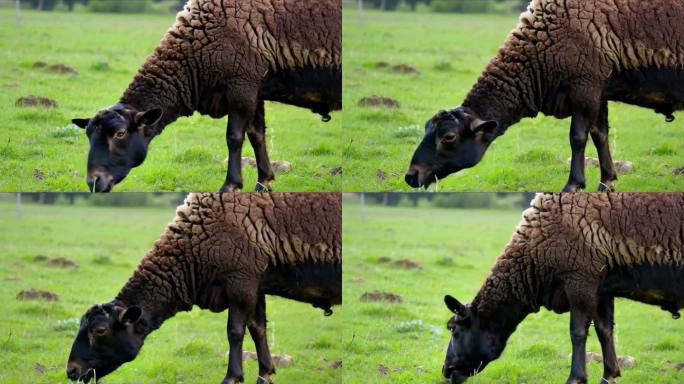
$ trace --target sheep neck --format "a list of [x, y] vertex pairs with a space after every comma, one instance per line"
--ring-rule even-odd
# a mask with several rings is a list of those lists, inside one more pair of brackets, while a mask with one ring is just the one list
[[119, 103], [123, 105], [132, 107], [138, 111], [146, 111], [156, 108], [162, 109], [163, 113], [161, 120], [155, 125], [153, 136], [159, 135], [167, 125], [172, 123], [182, 116], [190, 116], [195, 109], [189, 95], [194, 95], [199, 91], [194, 89], [188, 89], [192, 83], [187, 81], [188, 75], [192, 70], [189, 63], [185, 60], [166, 60], [160, 57], [158, 49], [143, 65], [134, 78], [132, 82], [121, 97]]
[[522, 61], [520, 55], [508, 53], [511, 44], [507, 43], [493, 60], [489, 64], [476, 83], [466, 97], [462, 105], [466, 109], [471, 111], [479, 118], [483, 120], [493, 120], [499, 123], [498, 135], [504, 134], [508, 127], [518, 122], [525, 117], [535, 117], [540, 110], [540, 98], [543, 92], [544, 85], [540, 83], [541, 79], [535, 74], [538, 69], [536, 65]]
[[486, 328], [503, 335], [506, 340], [529, 313], [537, 312], [540, 308], [536, 292], [539, 290], [531, 282], [536, 280], [528, 278], [527, 274], [536, 273], [524, 263], [527, 258], [523, 243], [517, 243], [513, 241], [506, 249], [493, 268], [491, 273], [472, 302], [472, 306], [477, 309], [478, 318], [485, 319]]
[[[172, 317], [179, 311], [188, 311], [192, 309], [192, 300], [179, 287], [188, 283], [165, 276], [171, 273], [181, 276], [189, 276], [187, 272], [191, 270], [181, 258], [170, 256], [164, 256], [158, 244], [149, 252], [140, 264], [134, 274], [123, 287], [115, 299], [115, 303], [124, 307], [137, 306], [143, 309], [143, 315], [146, 325], [144, 333], [145, 336], [160, 327], [163, 322]], [[159, 261], [169, 257], [173, 257], [174, 270], [164, 269], [159, 266]], [[177, 273], [181, 269], [184, 273]]]

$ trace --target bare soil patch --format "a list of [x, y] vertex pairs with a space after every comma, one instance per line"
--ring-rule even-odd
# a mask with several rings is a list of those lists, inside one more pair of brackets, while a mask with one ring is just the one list
[[385, 301], [391, 303], [399, 303], [403, 301], [400, 295], [395, 294], [387, 292], [375, 291], [370, 292], [366, 292], [361, 296], [360, 300], [364, 302], [376, 302]]
[[33, 289], [28, 290], [23, 290], [17, 294], [16, 299], [19, 300], [37, 300], [54, 301], [58, 301], [58, 295], [52, 292]]
[[387, 97], [383, 96], [379, 96], [373, 95], [374, 96], [364, 97], [358, 102], [358, 106], [365, 107], [381, 107], [393, 109], [394, 108], [398, 108], [401, 106], [397, 100]]
[[[282, 161], [274, 160], [270, 162], [274, 172], [278, 173], [288, 171], [291, 169], [291, 163], [287, 161]], [[256, 159], [248, 157], [241, 157], [241, 165], [243, 169], [248, 166], [257, 169], [257, 164]]]
[[38, 255], [33, 259], [37, 262], [43, 262], [48, 265], [63, 268], [78, 268], [80, 265], [76, 262], [67, 258], [63, 257], [50, 258], [44, 255]]
[[78, 74], [78, 71], [74, 67], [64, 64], [58, 63], [60, 64], [48, 65], [46, 62], [38, 61], [33, 64], [33, 68], [38, 69], [45, 69], [50, 72], [58, 74]]
[[40, 96], [36, 96], [30, 95], [32, 96], [21, 97], [15, 102], [15, 106], [20, 107], [35, 107], [52, 108], [56, 108], [58, 105], [56, 101], [52, 99], [45, 97]]
[[422, 269], [422, 266], [417, 262], [412, 260], [406, 259], [402, 259], [394, 262], [393, 265], [400, 268], [407, 269]]

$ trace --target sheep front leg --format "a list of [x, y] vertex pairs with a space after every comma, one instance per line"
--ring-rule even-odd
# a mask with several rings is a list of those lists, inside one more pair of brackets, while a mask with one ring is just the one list
[[266, 384], [271, 383], [271, 375], [275, 374], [276, 371], [273, 364], [267, 341], [267, 326], [265, 302], [265, 297], [263, 294], [259, 296], [254, 315], [248, 326], [249, 331], [255, 345], [259, 366], [259, 377], [256, 382], [258, 384]]
[[228, 168], [225, 183], [219, 192], [232, 192], [243, 188], [243, 183], [241, 173], [241, 156], [246, 128], [249, 120], [239, 113], [230, 113], [226, 136], [226, 140], [229, 152]]
[[606, 101], [602, 101], [597, 122], [591, 130], [591, 138], [596, 148], [600, 164], [601, 174], [601, 182], [597, 191], [602, 192], [614, 191], [614, 183], [617, 179], [617, 173], [615, 170], [609, 146], [609, 136], [608, 109]]
[[255, 190], [258, 192], [271, 192], [272, 190], [270, 183], [275, 179], [274, 173], [272, 169], [266, 146], [265, 133], [266, 129], [265, 120], [264, 104], [263, 100], [259, 100], [252, 127], [248, 132], [248, 137], [254, 151], [258, 170], [258, 181]]
[[221, 384], [233, 384], [244, 381], [244, 376], [242, 366], [243, 341], [246, 327], [249, 317], [246, 310], [237, 306], [229, 307], [227, 330], [229, 345], [229, 359], [228, 368], [226, 376]]
[[572, 151], [571, 166], [569, 179], [562, 192], [575, 192], [586, 187], [585, 176], [585, 151], [587, 140], [587, 134], [591, 125], [591, 121], [581, 114], [577, 114], [572, 117], [570, 136], [570, 142]]
[[614, 297], [600, 297], [596, 313], [594, 317], [594, 326], [602, 349], [604, 369], [603, 377], [600, 383], [612, 384], [616, 383], [615, 379], [620, 376], [620, 372], [615, 351], [613, 336], [614, 318]]
[[566, 383], [569, 384], [587, 384], [586, 363], [586, 341], [589, 327], [594, 311], [594, 306], [590, 304], [591, 300], [577, 300], [573, 301], [571, 297], [570, 304], [570, 336], [572, 344], [572, 362], [570, 375]]

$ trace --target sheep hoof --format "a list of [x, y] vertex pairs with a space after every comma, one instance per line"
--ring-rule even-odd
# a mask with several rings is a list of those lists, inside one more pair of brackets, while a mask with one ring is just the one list
[[274, 383], [271, 379], [270, 377], [265, 377], [259, 376], [256, 381], [256, 384], [272, 384]]
[[258, 192], [273, 192], [273, 189], [268, 182], [260, 183], [262, 182], [257, 182], [255, 187], [255, 191]]
[[324, 114], [326, 115], [322, 115], [322, 121], [327, 123], [327, 122], [331, 121], [332, 118], [331, 117], [329, 114]]
[[605, 182], [607, 183], [600, 182], [598, 188], [598, 192], [615, 192], [616, 190], [614, 186], [613, 186], [611, 182]]

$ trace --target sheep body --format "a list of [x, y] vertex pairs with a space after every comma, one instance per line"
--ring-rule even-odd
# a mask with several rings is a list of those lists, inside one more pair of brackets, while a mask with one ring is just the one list
[[243, 188], [240, 163], [242, 146], [246, 135], [254, 149], [259, 173], [257, 190], [271, 190], [270, 183], [275, 177], [269, 160], [265, 142], [265, 101], [274, 101], [309, 109], [329, 122], [331, 111], [340, 110], [342, 89], [341, 4], [339, 0], [304, 1], [294, 0], [189, 0], [150, 57], [145, 61], [116, 105], [98, 113], [93, 119], [73, 119], [74, 124], [86, 129], [91, 142], [88, 169], [88, 181], [94, 191], [108, 191], [144, 160], [149, 143], [167, 126], [182, 116], [191, 116], [195, 111], [216, 118], [229, 116], [226, 138], [229, 154], [229, 166], [221, 192]]
[[651, 1], [629, 0], [532, 0], [527, 11], [521, 15], [519, 24], [509, 35], [495, 57], [489, 63], [460, 106], [449, 112], [441, 112], [427, 122], [425, 138], [416, 151], [405, 181], [413, 187], [427, 186], [435, 180], [476, 165], [495, 139], [504, 134], [509, 127], [526, 117], [534, 117], [541, 113], [559, 118], [572, 117], [570, 136], [572, 155], [570, 175], [563, 191], [570, 192], [586, 188], [584, 154], [589, 136], [596, 146], [601, 166], [601, 181], [599, 191], [611, 190], [617, 178], [609, 147], [608, 101], [619, 101], [651, 109], [666, 116], [666, 121], [674, 121], [674, 111], [684, 110], [684, 20], [684, 4], [680, 1], [657, 0]]
[[[329, 193], [215, 194], [198, 194], [192, 193], [176, 211], [176, 215], [149, 252], [143, 258], [134, 273], [112, 302], [92, 307], [84, 316], [69, 359], [68, 376], [74, 380], [91, 378], [93, 369], [102, 377], [136, 356], [146, 336], [179, 311], [189, 311], [194, 305], [216, 312], [228, 310], [229, 368], [223, 383], [230, 384], [242, 381], [242, 343], [247, 328], [255, 342], [258, 357], [260, 382], [266, 383], [275, 371], [266, 339], [266, 320], [265, 295], [277, 295], [307, 303], [324, 310], [326, 315], [332, 314], [331, 307], [342, 303], [341, 226], [341, 195]], [[100, 340], [93, 336], [93, 327], [107, 329], [109, 333], [119, 333], [116, 337]], [[102, 366], [92, 366], [98, 361]]]
[[614, 314], [614, 298], [621, 297], [659, 306], [677, 319], [684, 303], [684, 194], [538, 194], [524, 213], [520, 224], [474, 299], [468, 306], [449, 296], [444, 297], [447, 307], [456, 315], [447, 323], [454, 335], [449, 345], [443, 373], [454, 383], [460, 383], [500, 356], [509, 337], [528, 314], [545, 307], [558, 313], [570, 312], [570, 334], [573, 348], [572, 363], [568, 384], [587, 383], [585, 345], [589, 326], [593, 322], [604, 355], [604, 370], [602, 382], [613, 383], [620, 374], [613, 338]]

